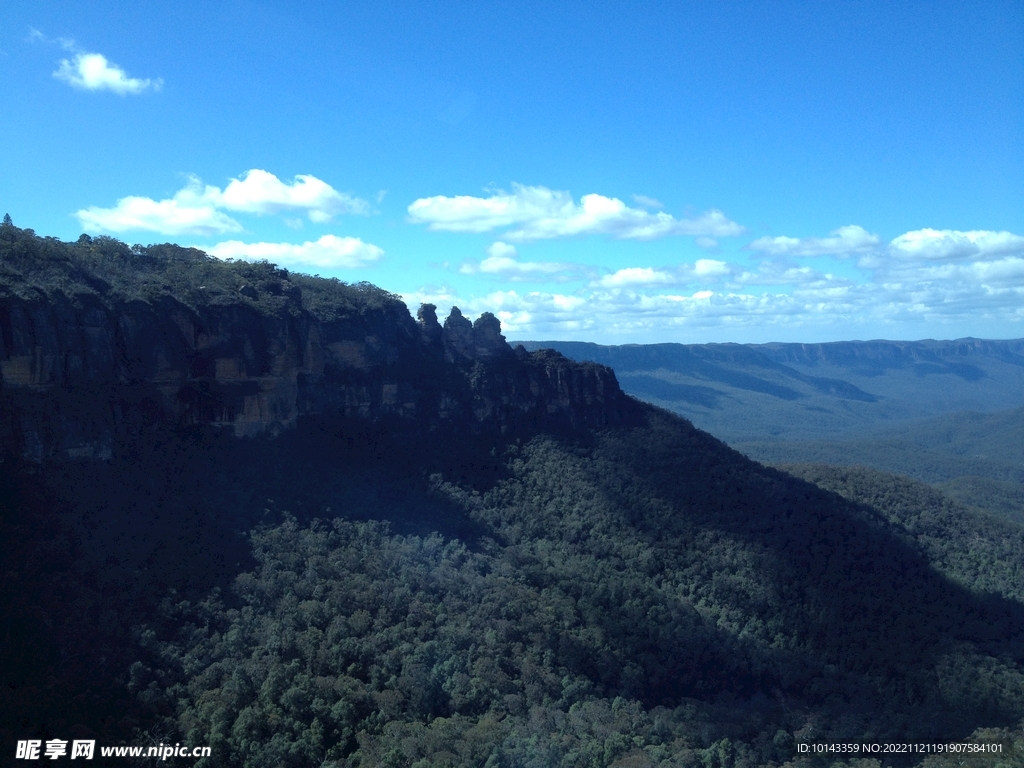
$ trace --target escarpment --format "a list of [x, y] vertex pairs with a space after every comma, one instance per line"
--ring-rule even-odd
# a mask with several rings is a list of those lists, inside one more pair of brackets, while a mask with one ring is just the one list
[[132, 249], [107, 237], [62, 244], [7, 225], [0, 234], [0, 456], [19, 456], [35, 461], [110, 456], [115, 445], [166, 428], [215, 427], [243, 436], [280, 433], [305, 416], [327, 415], [366, 421], [394, 420], [412, 429], [469, 431], [616, 424], [629, 418], [633, 402], [622, 393], [612, 371], [602, 365], [575, 363], [550, 350], [529, 353], [506, 343], [497, 318], [486, 312], [473, 323], [454, 307], [442, 327], [431, 304], [421, 306], [415, 321], [399, 298], [367, 284], [352, 285], [290, 273], [265, 263], [219, 262], [196, 250], [163, 245]]

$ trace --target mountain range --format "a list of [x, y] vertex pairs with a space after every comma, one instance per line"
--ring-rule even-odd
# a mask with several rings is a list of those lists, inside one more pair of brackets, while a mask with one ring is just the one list
[[552, 348], [575, 360], [596, 362], [612, 367], [625, 392], [681, 415], [730, 444], [767, 440], [804, 440], [849, 438], [883, 427], [898, 428], [906, 422], [964, 411], [988, 412], [1021, 407], [1024, 402], [1024, 339], [999, 341], [968, 338], [949, 341], [855, 341], [814, 344], [665, 344], [606, 346], [581, 342], [519, 341], [526, 349]]

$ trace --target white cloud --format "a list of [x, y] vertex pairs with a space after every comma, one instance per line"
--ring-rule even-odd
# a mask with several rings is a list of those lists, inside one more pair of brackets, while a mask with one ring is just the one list
[[[507, 289], [486, 295], [450, 299], [466, 312], [494, 311], [510, 338], [588, 338], [597, 342], [679, 340], [817, 340], [876, 337], [901, 338], [980, 336], [1005, 338], [1024, 335], [1024, 238], [1008, 232], [920, 230], [878, 245], [861, 257], [877, 260], [863, 272], [837, 275], [790, 261], [793, 254], [820, 255], [823, 249], [822, 240], [843, 239], [844, 256], [859, 242], [872, 242], [847, 229], [834, 231], [828, 239], [797, 241], [801, 248], [789, 247], [780, 258], [762, 258], [750, 269], [718, 259], [703, 259], [679, 266], [622, 268], [571, 291], [545, 290], [524, 292]], [[498, 257], [515, 258], [513, 247], [503, 243], [492, 251]]]
[[541, 187], [529, 187], [513, 184], [515, 194], [498, 193], [488, 198], [465, 196], [448, 197], [440, 196], [417, 199], [408, 208], [410, 219], [416, 223], [427, 223], [431, 230], [480, 233], [515, 224], [557, 215], [570, 216], [576, 207], [568, 193], [554, 191]]
[[488, 258], [516, 258], [518, 254], [515, 246], [501, 241], [497, 241], [487, 248]]
[[599, 280], [595, 281], [592, 285], [608, 288], [618, 288], [643, 285], [670, 284], [677, 282], [676, 277], [665, 271], [649, 268], [640, 268], [634, 267], [621, 269], [612, 274], [602, 276]]
[[881, 243], [880, 238], [857, 225], [847, 225], [832, 231], [830, 237], [820, 238], [766, 237], [759, 238], [748, 245], [748, 249], [762, 252], [774, 256], [807, 257], [829, 255], [843, 256], [860, 254], [877, 249]]
[[[779, 261], [762, 261], [753, 273], [714, 259], [677, 267], [630, 267], [613, 272], [579, 290], [570, 292], [506, 290], [479, 297], [451, 300], [467, 311], [493, 311], [501, 318], [506, 333], [519, 338], [590, 338], [597, 341], [612, 338], [637, 341], [693, 339], [760, 340], [876, 337], [909, 338], [978, 335], [1006, 338], [1022, 335], [1024, 328], [1024, 256], [1008, 256], [969, 262], [897, 263], [898, 269], [879, 272], [862, 282]], [[699, 284], [697, 271], [719, 284], [714, 290]], [[679, 290], [684, 284], [698, 284], [687, 290]]]
[[325, 182], [311, 175], [297, 175], [290, 184], [283, 182], [273, 174], [260, 169], [251, 169], [243, 174], [241, 179], [232, 179], [222, 193], [214, 187], [207, 187], [216, 197], [217, 205], [228, 210], [259, 214], [272, 214], [290, 210], [305, 209], [312, 221], [322, 223], [339, 214], [369, 214], [369, 205], [366, 201], [338, 191]]
[[[798, 241], [800, 247], [783, 248], [779, 258], [760, 258], [752, 268], [713, 257], [673, 266], [632, 266], [610, 271], [575, 290], [501, 291], [484, 296], [451, 299], [466, 311], [493, 311], [501, 318], [507, 335], [520, 338], [580, 338], [640, 341], [692, 339], [751, 340], [815, 340], [825, 338], [904, 338], [978, 336], [1007, 339], [1024, 334], [1024, 240], [1010, 232], [921, 230], [896, 239], [893, 244], [883, 243], [864, 231], [843, 228], [823, 239]], [[821, 255], [830, 250], [846, 255], [876, 243], [861, 256], [876, 258], [878, 263], [858, 273], [845, 266], [840, 274], [790, 261], [795, 254]], [[488, 257], [518, 261], [514, 247], [503, 242], [491, 248]]]
[[107, 90], [123, 96], [140, 94], [148, 90], [160, 91], [163, 84], [162, 79], [141, 79], [128, 76], [123, 69], [107, 60], [105, 56], [99, 53], [77, 52], [72, 59], [62, 59], [57, 70], [52, 73], [54, 77], [82, 90], [95, 91]]
[[554, 262], [525, 262], [517, 260], [517, 252], [514, 246], [497, 240], [487, 250], [488, 256], [478, 263], [470, 262], [463, 264], [459, 271], [465, 274], [474, 274], [478, 273], [499, 276], [512, 280], [538, 280], [565, 279], [573, 277], [581, 269], [576, 265]]
[[600, 336], [645, 333], [651, 329], [682, 325], [681, 320], [699, 318], [708, 315], [720, 317], [722, 303], [736, 304], [734, 296], [724, 296], [709, 290], [699, 290], [689, 294], [657, 294], [615, 289], [608, 291], [595, 291], [580, 295], [539, 292], [520, 293], [513, 290], [496, 292], [480, 298], [456, 303], [475, 312], [492, 311], [501, 321], [506, 337], [514, 334], [522, 338], [547, 338], [596, 331]]
[[711, 259], [700, 259], [695, 262], [693, 270], [695, 275], [704, 277], [728, 275], [731, 270], [726, 262]]
[[761, 237], [749, 244], [748, 249], [779, 257], [860, 256], [858, 265], [866, 269], [884, 269], [900, 263], [927, 263], [993, 259], [1010, 255], [1024, 255], [1024, 237], [1005, 231], [998, 232], [981, 230], [965, 231], [924, 229], [907, 232], [893, 239], [888, 245], [884, 245], [879, 237], [856, 225], [837, 228], [826, 238]]
[[617, 336], [647, 341], [682, 331], [726, 333], [784, 335], [796, 341], [832, 328], [828, 335], [846, 338], [856, 337], [859, 329], [898, 327], [906, 334], [908, 326], [973, 322], [981, 319], [1024, 322], [1024, 290], [994, 290], [976, 285], [959, 289], [955, 286], [851, 285], [806, 286], [789, 292], [717, 291], [706, 289], [685, 293], [644, 290], [595, 290], [571, 296], [543, 292], [519, 293], [509, 291], [458, 304], [479, 311], [490, 309], [503, 321], [505, 333], [524, 338], [558, 338], [591, 332], [599, 339]]
[[315, 241], [298, 244], [265, 242], [247, 243], [235, 240], [226, 241], [204, 249], [211, 255], [223, 259], [267, 260], [284, 265], [298, 264], [327, 268], [350, 268], [363, 267], [383, 257], [384, 251], [379, 247], [354, 237], [340, 237], [328, 234]]
[[[681, 291], [668, 284], [596, 285], [572, 292], [503, 290], [480, 296], [459, 297], [452, 289], [417, 294], [415, 299], [436, 303], [443, 313], [454, 303], [469, 315], [491, 310], [499, 317], [508, 338], [588, 338], [603, 343], [617, 343], [609, 340], [648, 342], [660, 340], [819, 340], [862, 337], [917, 338], [925, 336], [963, 336], [981, 326], [997, 329], [993, 336], [1008, 337], [1024, 328], [1024, 259], [1013, 258], [976, 265], [935, 265], [929, 279], [864, 283], [808, 273], [785, 275], [796, 286], [787, 291], [748, 288], [717, 290], [705, 288]], [[762, 284], [772, 275], [759, 275]]]
[[979, 282], [986, 285], [1002, 287], [1024, 287], [1024, 258], [1016, 257], [1008, 257], [996, 261], [982, 262], [975, 262], [971, 267]]
[[569, 192], [514, 184], [512, 193], [498, 192], [486, 198], [467, 196], [437, 196], [415, 200], [407, 209], [413, 223], [426, 223], [431, 230], [480, 233], [507, 227], [515, 227], [505, 233], [504, 238], [521, 241], [596, 234], [605, 234], [621, 239], [648, 240], [672, 235], [731, 236], [742, 234], [744, 228], [728, 219], [720, 210], [710, 210], [694, 218], [678, 219], [664, 212], [655, 213], [628, 207], [621, 200], [596, 194], [583, 195], [578, 205]]
[[[273, 174], [260, 169], [250, 169], [239, 179], [231, 179], [225, 189], [203, 184], [198, 177], [190, 176], [188, 183], [171, 198], [158, 201], [145, 197], [131, 196], [120, 199], [115, 207], [106, 209], [95, 206], [74, 213], [86, 231], [126, 232], [138, 230], [170, 235], [214, 235], [243, 230], [241, 225], [222, 210], [261, 215], [305, 210], [310, 220], [316, 223], [323, 223], [342, 213], [369, 213], [369, 206], [366, 201], [338, 191], [322, 180], [310, 175], [299, 175], [290, 183], [283, 182]], [[301, 220], [286, 218], [284, 223], [293, 228], [301, 224]]]
[[632, 267], [620, 269], [613, 273], [605, 275], [590, 283], [590, 287], [617, 289], [644, 286], [656, 286], [681, 285], [700, 283], [718, 282], [734, 273], [736, 269], [725, 262], [713, 259], [699, 259], [693, 264], [683, 264], [676, 267], [653, 268], [649, 267]]
[[75, 213], [85, 231], [119, 233], [129, 231], [145, 231], [168, 235], [194, 235], [203, 236], [216, 235], [243, 230], [242, 226], [232, 218], [208, 205], [193, 205], [191, 200], [179, 193], [175, 198], [156, 201], [149, 198], [131, 196], [119, 199], [115, 207], [106, 209], [93, 206]]
[[477, 271], [490, 274], [525, 273], [555, 274], [565, 269], [565, 265], [553, 262], [520, 262], [510, 257], [498, 256], [490, 256], [479, 263]]
[[1007, 232], [981, 231], [965, 231], [922, 229], [905, 233], [892, 240], [890, 244], [890, 251], [894, 257], [909, 260], [934, 261], [952, 261], [968, 259], [987, 259], [1007, 255], [1017, 255], [1024, 254], [1024, 237]]
[[901, 281], [907, 284], [915, 283], [920, 286], [961, 290], [976, 286], [999, 290], [1007, 288], [1024, 288], [1024, 257], [1007, 257], [998, 260], [978, 261], [961, 264], [948, 263], [905, 266], [885, 271], [884, 278], [891, 283]]

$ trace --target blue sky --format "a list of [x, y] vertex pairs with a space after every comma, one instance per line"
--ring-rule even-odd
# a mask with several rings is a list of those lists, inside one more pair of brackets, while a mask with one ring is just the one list
[[64, 239], [106, 233], [130, 243], [180, 242], [225, 258], [267, 258], [293, 270], [373, 282], [406, 298], [412, 309], [421, 301], [499, 315], [508, 338], [576, 339], [600, 342], [817, 341], [863, 338], [1024, 337], [1024, 4], [1009, 2], [336, 3], [230, 2], [79, 3], [6, 1], [0, 35], [0, 206], [18, 225]]

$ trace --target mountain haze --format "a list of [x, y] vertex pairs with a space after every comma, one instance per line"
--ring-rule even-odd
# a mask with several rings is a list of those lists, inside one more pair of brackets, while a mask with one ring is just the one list
[[1024, 401], [1024, 340], [961, 339], [952, 341], [857, 341], [816, 344], [665, 344], [604, 346], [582, 342], [520, 341], [526, 349], [553, 348], [575, 360], [596, 362], [612, 367], [626, 392], [679, 414], [731, 444], [762, 440], [833, 439], [856, 436], [870, 428], [963, 411], [993, 411], [1020, 407]]

